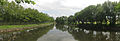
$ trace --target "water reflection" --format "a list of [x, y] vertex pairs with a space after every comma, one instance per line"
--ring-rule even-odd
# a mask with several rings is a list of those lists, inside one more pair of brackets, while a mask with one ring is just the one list
[[108, 32], [100, 31], [95, 31], [83, 29], [81, 29], [78, 27], [72, 26], [66, 27], [66, 25], [56, 25], [56, 28], [63, 31], [67, 31], [71, 34], [73, 35], [71, 36], [75, 37], [73, 38], [79, 41], [120, 41], [120, 32], [114, 32], [110, 31], [112, 32], [106, 31]]
[[56, 29], [56, 26], [54, 26], [54, 29], [50, 30], [48, 33], [43, 36], [37, 39], [39, 40], [36, 41], [76, 41], [72, 36], [72, 35], [67, 32], [69, 31], [63, 31]]
[[120, 32], [106, 31], [107, 32], [103, 31], [99, 31], [91, 30], [82, 29], [78, 27], [74, 26], [61, 25], [57, 25], [55, 26], [51, 25], [51, 26], [40, 28], [38, 28], [27, 30], [20, 32], [14, 32], [4, 33], [0, 33], [0, 41], [120, 41]]
[[32, 29], [19, 32], [15, 32], [5, 33], [1, 33], [0, 36], [0, 41], [37, 41], [38, 38], [43, 36], [45, 34], [54, 27], [52, 26], [47, 26], [49, 27], [44, 27]]

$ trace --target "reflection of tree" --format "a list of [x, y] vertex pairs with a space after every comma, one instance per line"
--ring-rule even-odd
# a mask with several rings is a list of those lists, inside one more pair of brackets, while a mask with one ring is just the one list
[[[32, 31], [29, 31], [29, 32], [24, 32], [24, 31], [19, 34], [13, 34], [13, 33], [9, 34], [8, 35], [7, 34], [5, 35], [4, 33], [3, 37], [4, 37], [3, 41], [37, 41], [37, 39], [44, 35], [45, 34], [54, 27], [53, 26], [49, 26], [49, 27], [42, 27], [42, 28], [39, 28]], [[11, 35], [10, 37], [9, 35]], [[7, 36], [6, 36], [7, 35]]]
[[66, 25], [62, 25], [56, 24], [56, 29], [63, 31], [67, 31], [68, 29], [64, 27]]
[[56, 29], [58, 29], [62, 31], [74, 31], [76, 27], [74, 26], [70, 26], [64, 25], [56, 24]]
[[62, 25], [61, 26], [57, 26], [57, 29], [62, 30], [67, 29], [67, 31], [71, 34], [73, 35], [71, 36], [75, 37], [73, 38], [79, 41], [120, 41], [120, 38], [119, 40], [120, 36], [120, 33], [118, 32], [110, 32], [96, 31], [89, 30], [79, 29], [81, 28], [75, 29], [78, 27], [71, 27], [67, 28]]

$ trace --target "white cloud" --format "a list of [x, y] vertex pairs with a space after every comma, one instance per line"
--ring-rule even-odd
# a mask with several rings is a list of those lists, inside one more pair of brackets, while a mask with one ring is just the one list
[[[104, 3], [105, 1], [109, 1], [107, 0], [64, 0], [66, 1], [62, 1], [62, 5], [64, 6], [76, 8], [84, 8], [90, 5], [94, 5]], [[113, 2], [114, 1], [120, 1], [118, 0], [108, 0]]]
[[45, 0], [35, 0], [36, 4], [40, 5], [44, 5], [53, 3], [57, 1], [58, 0], [49, 0], [51, 1]]
[[[90, 5], [94, 5], [104, 3], [106, 1], [108, 0], [105, 0], [35, 0], [36, 4], [35, 5], [23, 3], [20, 4], [26, 8], [30, 8], [28, 7], [33, 8], [39, 10], [41, 12], [43, 12], [49, 14], [49, 15], [54, 17], [65, 16], [73, 15], [76, 11], [77, 12]], [[120, 1], [118, 0], [110, 0], [108, 1], [113, 1], [111, 2], [116, 1]]]

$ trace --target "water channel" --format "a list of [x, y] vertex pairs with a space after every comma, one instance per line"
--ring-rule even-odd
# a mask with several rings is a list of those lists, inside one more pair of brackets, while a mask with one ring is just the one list
[[23, 31], [17, 32], [12, 32], [4, 33], [0, 33], [0, 41], [120, 41], [120, 32], [108, 31], [98, 31], [90, 30], [82, 29], [78, 27], [73, 26], [61, 25], [52, 25], [50, 26], [37, 28]]

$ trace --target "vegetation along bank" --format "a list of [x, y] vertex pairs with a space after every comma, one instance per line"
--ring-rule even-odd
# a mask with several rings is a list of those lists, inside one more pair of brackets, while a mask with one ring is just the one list
[[75, 13], [75, 15], [72, 15], [68, 17], [66, 16], [58, 17], [56, 18], [56, 22], [59, 24], [72, 24], [76, 25], [89, 24], [94, 24], [105, 25], [114, 26], [120, 24], [120, 2], [115, 2], [107, 1], [102, 4], [92, 5], [91, 5], [78, 12]]
[[40, 27], [47, 26], [53, 24], [54, 20], [54, 18], [50, 16], [45, 13], [39, 11], [35, 9], [29, 8], [25, 8], [19, 4], [22, 3], [20, 2], [31, 4], [36, 4], [32, 1], [28, 0], [23, 0], [25, 1], [21, 0], [23, 1], [15, 0], [15, 3], [14, 1], [10, 2], [9, 2], [6, 0], [0, 0], [0, 32], [6, 32], [17, 31], [27, 29], [32, 29], [36, 27]]

